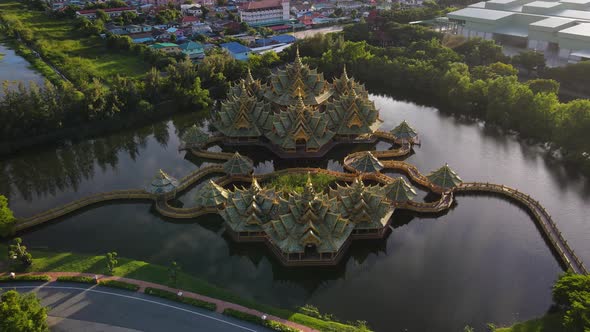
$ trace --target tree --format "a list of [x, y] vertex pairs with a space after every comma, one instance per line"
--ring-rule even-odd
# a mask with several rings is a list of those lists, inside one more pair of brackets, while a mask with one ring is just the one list
[[566, 311], [563, 320], [564, 326], [570, 331], [590, 331], [590, 275], [582, 275], [570, 273], [566, 273], [558, 279], [553, 288], [553, 301], [562, 309]]
[[208, 14], [210, 10], [207, 7], [203, 6], [202, 9], [202, 13], [201, 17], [204, 21], [206, 19]]
[[560, 85], [557, 81], [549, 79], [533, 79], [535, 80], [530, 80], [526, 82], [530, 89], [535, 93], [551, 93], [558, 94]]
[[110, 18], [104, 11], [99, 9], [99, 10], [96, 11], [96, 18], [104, 22], [108, 22]]
[[13, 227], [16, 222], [13, 213], [10, 209], [8, 205], [8, 199], [4, 196], [0, 194], [0, 237], [6, 237], [13, 234], [14, 230]]
[[343, 15], [343, 11], [342, 8], [338, 8], [334, 11], [334, 15], [337, 17], [341, 17]]
[[118, 254], [115, 252], [110, 252], [106, 254], [107, 266], [108, 271], [111, 276], [114, 272], [114, 268], [117, 266], [118, 262], [117, 258]]
[[512, 63], [523, 68], [530, 74], [534, 71], [538, 73], [542, 71], [545, 67], [545, 59], [543, 53], [534, 51], [530, 50], [532, 51], [527, 51], [519, 53], [519, 54], [512, 57]]
[[42, 332], [49, 331], [47, 323], [47, 309], [41, 306], [40, 302], [34, 293], [29, 293], [22, 295], [15, 291], [11, 290], [6, 292], [0, 296], [0, 331], [23, 332]]
[[9, 246], [9, 250], [8, 254], [11, 260], [19, 263], [25, 268], [31, 265], [33, 261], [32, 256], [27, 250], [26, 246], [22, 245], [22, 238], [15, 238], [12, 245]]
[[169, 278], [169, 280], [172, 286], [177, 287], [178, 276], [180, 272], [180, 266], [175, 262], [177, 261], [173, 261], [170, 266], [168, 270]]

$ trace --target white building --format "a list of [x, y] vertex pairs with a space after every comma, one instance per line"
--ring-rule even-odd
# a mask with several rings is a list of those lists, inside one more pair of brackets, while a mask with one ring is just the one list
[[489, 0], [491, 1], [477, 3], [463, 9], [447, 14], [448, 19], [458, 24], [456, 32], [468, 38], [478, 37], [500, 41], [504, 45], [509, 45], [541, 51], [547, 55], [554, 54], [562, 63], [577, 62], [584, 58], [590, 58], [590, 0], [535, 1], [531, 0]]
[[289, 0], [262, 0], [258, 1], [253, 1], [242, 4], [239, 8], [239, 13], [241, 21], [255, 26], [275, 23], [279, 24], [290, 19], [290, 4]]

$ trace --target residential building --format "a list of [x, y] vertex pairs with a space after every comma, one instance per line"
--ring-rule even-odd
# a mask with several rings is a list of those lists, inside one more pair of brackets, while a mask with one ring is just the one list
[[168, 53], [179, 53], [181, 52], [181, 48], [177, 44], [171, 43], [156, 43], [149, 46], [152, 49], [165, 52]]
[[195, 24], [193, 24], [191, 28], [193, 34], [208, 34], [212, 33], [212, 30], [208, 23], [197, 23]]
[[180, 21], [180, 25], [183, 27], [188, 27], [193, 25], [197, 23], [199, 23], [199, 18], [198, 18], [194, 16], [183, 16]]
[[202, 44], [197, 42], [189, 41], [189, 42], [182, 44], [179, 45], [181, 52], [188, 56], [189, 58], [193, 59], [197, 58], [201, 58], [204, 56], [204, 52], [205, 52]]
[[201, 5], [197, 4], [182, 4], [181, 7], [181, 11], [184, 15], [197, 16], [201, 16], [202, 14], [202, 9]]
[[148, 33], [140, 33], [132, 35], [129, 35], [129, 36], [132, 40], [133, 43], [139, 43], [137, 44], [146, 43], [152, 43], [155, 41], [151, 33], [147, 32]]
[[[129, 7], [119, 7], [117, 8], [110, 8], [100, 9], [101, 10], [108, 16], [112, 18], [120, 16], [123, 12], [132, 12], [137, 14], [137, 13], [136, 9]], [[88, 10], [80, 10], [76, 12], [76, 16], [79, 17], [84, 17], [90, 19], [96, 19], [96, 14], [98, 10], [98, 9], [90, 9]]]
[[257, 1], [253, 1], [245, 3], [240, 6], [238, 11], [240, 16], [241, 21], [253, 26], [267, 25], [275, 23], [280, 24], [290, 19], [290, 4], [289, 0], [261, 0]]
[[544, 52], [548, 60], [555, 58], [562, 61], [553, 62], [554, 66], [570, 62], [574, 63], [590, 57], [590, 0], [535, 1], [531, 0], [489, 0], [491, 1], [477, 3], [463, 9], [447, 14], [448, 19], [456, 25], [452, 28], [455, 32], [468, 38], [479, 37], [486, 39], [493, 39], [506, 46], [531, 49]]
[[248, 60], [248, 57], [251, 52], [251, 49], [237, 42], [231, 42], [227, 43], [219, 44], [222, 48], [227, 50], [230, 54], [233, 57], [237, 60], [244, 61]]

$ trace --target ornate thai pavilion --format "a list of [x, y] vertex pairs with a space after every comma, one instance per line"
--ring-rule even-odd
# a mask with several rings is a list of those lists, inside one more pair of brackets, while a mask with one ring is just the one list
[[451, 189], [457, 186], [464, 181], [458, 176], [456, 172], [449, 167], [447, 163], [445, 165], [427, 175], [428, 180], [433, 184], [445, 190]]
[[325, 80], [322, 74], [302, 63], [298, 51], [295, 61], [271, 75], [268, 85], [252, 78], [251, 74], [231, 87], [227, 98], [213, 113], [212, 124], [225, 138], [224, 143], [255, 142], [267, 146], [276, 153], [283, 157], [303, 155], [310, 156], [314, 154], [319, 156], [337, 143], [369, 142], [376, 140], [372, 135], [382, 123], [374, 103], [369, 100], [367, 92], [363, 85], [348, 77], [345, 69], [342, 75], [331, 83]]
[[[396, 186], [365, 185], [358, 177], [352, 184], [338, 185], [327, 193], [319, 192], [314, 189], [310, 175], [301, 193], [293, 192], [278, 192], [271, 188], [263, 188], [254, 177], [250, 188], [223, 189], [211, 181], [203, 186], [197, 194], [197, 206], [215, 208], [224, 220], [228, 234], [238, 241], [264, 241], [285, 265], [308, 265], [310, 261], [316, 264], [334, 264], [342, 257], [342, 253], [352, 238], [381, 238], [388, 230], [396, 204], [389, 197]], [[403, 200], [415, 193], [411, 187], [404, 182], [396, 197]]]

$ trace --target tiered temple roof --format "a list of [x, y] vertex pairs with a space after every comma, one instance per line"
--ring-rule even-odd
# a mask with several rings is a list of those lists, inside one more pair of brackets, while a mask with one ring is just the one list
[[337, 135], [360, 135], [373, 132], [378, 129], [382, 122], [379, 118], [379, 112], [375, 107], [374, 103], [367, 98], [358, 95], [354, 89], [350, 89], [350, 93], [336, 97], [334, 101], [328, 103], [327, 108], [329, 127], [333, 128]]
[[457, 174], [457, 173], [450, 168], [447, 163], [437, 170], [430, 173], [427, 177], [433, 184], [444, 189], [450, 189], [457, 186], [463, 182], [461, 178]]
[[275, 218], [278, 208], [274, 201], [276, 197], [274, 190], [261, 188], [256, 179], [254, 178], [249, 189], [241, 189], [235, 188], [233, 192], [230, 192], [225, 209], [219, 212], [225, 221], [227, 226], [234, 232], [258, 232], [262, 231], [262, 225], [269, 222], [273, 218]]
[[311, 107], [305, 105], [301, 97], [299, 97], [298, 102], [277, 114], [274, 118], [273, 127], [272, 131], [267, 132], [266, 136], [275, 144], [280, 146], [283, 150], [295, 150], [297, 144], [304, 143], [307, 150], [317, 150], [331, 140], [335, 133], [328, 129], [326, 119], [319, 113], [313, 111]]
[[193, 125], [182, 135], [181, 139], [183, 142], [185, 148], [196, 147], [202, 147], [209, 139], [209, 135], [201, 130], [200, 128], [195, 125]]
[[213, 208], [222, 206], [227, 203], [227, 200], [229, 196], [229, 192], [228, 191], [211, 180], [210, 180], [198, 190], [196, 194], [196, 207]]
[[229, 160], [223, 164], [223, 168], [225, 172], [229, 175], [247, 175], [253, 172], [253, 165], [252, 161], [248, 158], [241, 155], [237, 152], [236, 151], [232, 157]]
[[240, 84], [240, 89], [231, 88], [230, 94], [226, 100], [222, 102], [220, 110], [214, 113], [213, 122], [217, 129], [225, 135], [231, 137], [258, 137], [262, 135], [265, 130], [270, 130], [272, 120], [270, 106], [266, 101], [259, 100], [248, 92], [244, 80]]
[[316, 193], [309, 178], [301, 194], [293, 193], [289, 195], [287, 199], [280, 198], [279, 207], [279, 218], [263, 225], [263, 227], [272, 243], [284, 253], [304, 253], [307, 246], [314, 246], [318, 253], [337, 253], [349, 237], [355, 225], [340, 215], [339, 211], [335, 209], [336, 203], [325, 194]]
[[411, 140], [416, 138], [418, 134], [417, 133], [404, 119], [398, 126], [391, 130], [391, 134], [393, 134], [397, 139], [404, 140]]
[[280, 70], [271, 77], [270, 87], [265, 94], [266, 98], [276, 104], [286, 106], [296, 103], [299, 96], [302, 97], [306, 105], [318, 105], [324, 103], [332, 94], [331, 84], [324, 80], [323, 74], [319, 73], [315, 69], [311, 69], [302, 63], [298, 49], [294, 63], [287, 65], [284, 70]]
[[228, 97], [214, 113], [212, 123], [219, 131], [231, 141], [238, 141], [242, 139], [257, 139], [264, 144], [270, 144], [280, 152], [293, 153], [304, 150], [310, 152], [316, 152], [334, 140], [334, 135], [345, 136], [350, 140], [361, 136], [365, 138], [377, 130], [381, 123], [374, 103], [370, 101], [364, 86], [356, 82], [344, 72], [341, 78], [337, 79], [332, 83], [326, 81], [322, 74], [302, 63], [297, 52], [295, 62], [272, 74], [268, 86], [253, 78], [249, 70], [246, 77], [231, 87]]
[[179, 184], [177, 180], [160, 169], [150, 184], [146, 187], [146, 191], [147, 191], [153, 194], [160, 195], [164, 195], [169, 193], [173, 193], [177, 188]]
[[380, 229], [386, 226], [393, 212], [393, 208], [389, 202], [385, 201], [385, 197], [381, 193], [382, 189], [378, 186], [365, 186], [361, 180], [357, 178], [352, 185], [340, 186], [339, 184], [336, 189], [331, 189], [330, 196], [336, 198], [336, 209], [340, 209], [342, 216], [355, 223], [357, 229]]
[[354, 160], [349, 164], [358, 171], [362, 173], [369, 173], [378, 172], [384, 168], [383, 164], [375, 157], [374, 157], [372, 153], [368, 151], [366, 151], [359, 154], [358, 156], [354, 157]]
[[333, 88], [335, 96], [348, 95], [354, 90], [356, 94], [362, 97], [368, 98], [368, 91], [365, 89], [364, 85], [357, 82], [353, 78], [349, 78], [345, 67], [340, 77], [341, 78], [335, 78], [333, 82]]
[[401, 177], [397, 178], [391, 183], [386, 184], [383, 188], [383, 193], [387, 199], [393, 202], [403, 202], [412, 200], [417, 194], [415, 190]]

